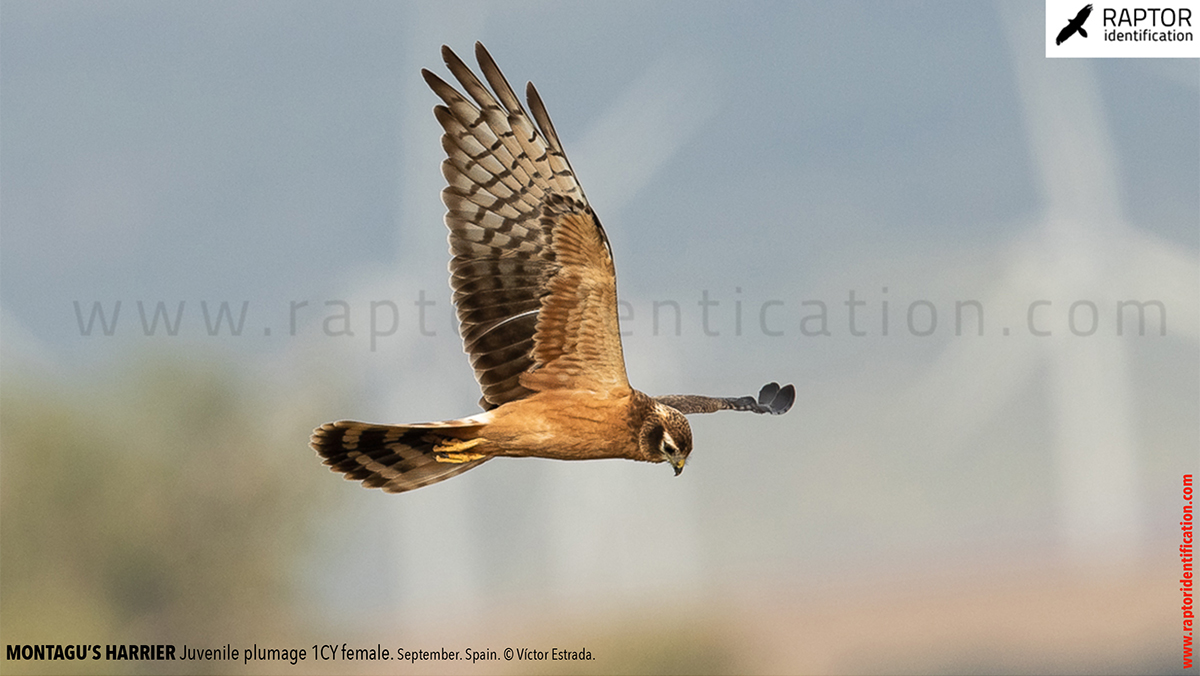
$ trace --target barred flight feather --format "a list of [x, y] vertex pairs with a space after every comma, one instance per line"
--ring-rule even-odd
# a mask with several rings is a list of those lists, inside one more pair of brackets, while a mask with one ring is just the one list
[[[444, 131], [442, 145], [448, 155], [441, 168], [448, 185], [443, 191], [451, 254], [451, 280], [463, 341], [484, 394], [482, 404], [486, 410], [529, 395], [536, 378], [522, 376], [548, 368], [560, 375], [581, 373], [577, 364], [553, 366], [552, 362], [573, 351], [578, 343], [598, 339], [600, 344], [587, 354], [605, 357], [600, 366], [610, 371], [602, 380], [614, 386], [627, 386], [619, 342], [602, 335], [598, 325], [585, 336], [575, 335], [583, 326], [570, 308], [601, 312], [605, 325], [616, 324], [615, 287], [611, 280], [611, 254], [605, 234], [588, 205], [537, 92], [527, 87], [532, 120], [489, 54], [478, 44], [475, 51], [484, 81], [448, 48], [442, 50], [446, 65], [461, 87], [461, 92], [426, 70], [425, 79], [443, 103], [434, 112]], [[610, 275], [608, 286], [592, 284], [598, 275], [580, 274], [586, 268]], [[539, 387], [562, 385], [563, 379], [541, 380]]]

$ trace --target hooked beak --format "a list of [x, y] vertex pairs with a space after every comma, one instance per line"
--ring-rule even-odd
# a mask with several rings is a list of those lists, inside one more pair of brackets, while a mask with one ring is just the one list
[[673, 455], [669, 457], [669, 464], [674, 468], [675, 476], [679, 476], [683, 470], [686, 460], [685, 456], [679, 455]]

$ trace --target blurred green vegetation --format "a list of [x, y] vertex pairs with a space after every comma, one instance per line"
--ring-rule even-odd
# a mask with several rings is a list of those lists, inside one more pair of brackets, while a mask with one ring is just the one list
[[[1177, 579], [1176, 560], [1093, 576], [1032, 549], [992, 563], [986, 556], [931, 563], [925, 571], [851, 566], [835, 574], [800, 561], [772, 568], [758, 563], [710, 571], [711, 591], [692, 592], [674, 603], [650, 593], [639, 601], [594, 604], [595, 596], [569, 602], [534, 584], [509, 597], [516, 584], [483, 586], [474, 597], [421, 608], [387, 589], [397, 551], [428, 546], [402, 529], [383, 531], [389, 565], [379, 568], [360, 547], [395, 511], [379, 514], [381, 504], [406, 506], [408, 519], [441, 518], [432, 494], [399, 497], [361, 490], [328, 473], [306, 446], [311, 427], [347, 409], [337, 375], [283, 361], [256, 365], [195, 355], [141, 354], [86, 373], [49, 372], [6, 360], [0, 384], [0, 644], [167, 644], [206, 647], [261, 645], [306, 647], [331, 635], [361, 645], [468, 646], [590, 649], [590, 662], [490, 662], [469, 667], [474, 673], [801, 673], [1162, 672], [1180, 649], [1171, 632], [1177, 595], [1163, 580]], [[864, 494], [886, 495], [893, 509], [926, 510], [931, 524], [955, 524], [924, 491], [894, 480], [904, 475], [898, 458], [893, 473], [863, 468], [892, 466], [847, 443], [820, 473], [831, 486], [855, 487], [845, 502], [807, 496], [803, 512], [827, 521], [830, 504], [853, 510]], [[300, 665], [175, 662], [0, 662], [3, 673], [281, 672], [394, 673], [397, 665], [332, 662]], [[1020, 504], [1048, 502], [1050, 486], [1007, 497], [985, 486], [960, 511], [968, 517], [986, 507], [1021, 517]], [[361, 609], [353, 603], [332, 607], [312, 590], [335, 574], [386, 599]], [[830, 523], [894, 554], [903, 519], [875, 509], [873, 530]], [[1007, 487], [1023, 475], [986, 453], [958, 470]], [[437, 564], [462, 552], [433, 549], [413, 578], [431, 585], [445, 584]], [[764, 521], [774, 536], [790, 524], [778, 511]], [[529, 526], [513, 517], [499, 527], [511, 534]], [[467, 507], [475, 516], [496, 503], [483, 498]], [[1034, 451], [1012, 442], [1036, 468]], [[1171, 475], [1171, 500], [1178, 500], [1178, 475]], [[530, 567], [541, 566], [536, 553], [527, 554]], [[453, 672], [459, 665], [437, 665], [432, 669]], [[493, 549], [478, 552], [486, 566]]]
[[[305, 617], [298, 562], [313, 543], [313, 522], [335, 486], [306, 448], [308, 432], [321, 417], [323, 393], [253, 379], [232, 363], [157, 355], [85, 379], [57, 379], [6, 365], [0, 399], [0, 623], [4, 643], [183, 643], [215, 646], [252, 637], [262, 642], [301, 629]], [[22, 663], [20, 669], [64, 668], [64, 662]], [[84, 662], [90, 672], [106, 663]]]

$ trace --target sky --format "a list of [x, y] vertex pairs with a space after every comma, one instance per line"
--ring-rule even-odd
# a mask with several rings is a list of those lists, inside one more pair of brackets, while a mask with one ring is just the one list
[[[389, 497], [342, 484], [327, 530], [306, 564], [324, 608], [342, 617], [469, 614], [525, 592], [552, 605], [742, 595], [748, 585], [835, 579], [845, 570], [908, 569], [979, 556], [1017, 567], [1032, 556], [1083, 568], [1168, 570], [1172, 561], [1145, 552], [1175, 536], [1179, 475], [1197, 469], [1200, 398], [1197, 279], [1200, 259], [1200, 67], [1195, 59], [1044, 59], [1042, 3], [793, 2], [529, 3], [141, 3], [6, 2], [0, 20], [0, 314], [4, 371], [29, 370], [81, 381], [165, 351], [182, 361], [218, 353], [267, 383], [326, 378], [346, 396], [309, 427], [341, 417], [404, 423], [473, 413], [478, 394], [453, 327], [447, 280], [440, 133], [420, 68], [448, 77], [438, 49], [447, 43], [470, 64], [474, 41], [482, 40], [517, 90], [534, 80], [579, 178], [613, 244], [630, 381], [648, 393], [752, 394], [766, 381], [795, 382], [797, 407], [784, 418], [720, 415], [692, 418], [697, 450], [679, 480], [665, 468], [624, 463], [497, 462], [417, 493]], [[297, 461], [318, 472], [302, 428], [294, 431]], [[337, 577], [350, 561], [361, 563], [372, 584]], [[1145, 336], [1128, 301], [1148, 302]], [[433, 568], [446, 580], [432, 588], [420, 572]]]

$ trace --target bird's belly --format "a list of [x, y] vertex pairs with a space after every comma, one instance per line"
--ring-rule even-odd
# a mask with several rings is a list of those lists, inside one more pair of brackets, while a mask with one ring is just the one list
[[496, 455], [519, 457], [539, 457], [568, 460], [629, 457], [636, 449], [636, 441], [628, 426], [624, 401], [598, 398], [593, 394], [560, 393], [542, 393], [495, 409], [496, 417], [482, 433], [490, 443], [489, 451]]

